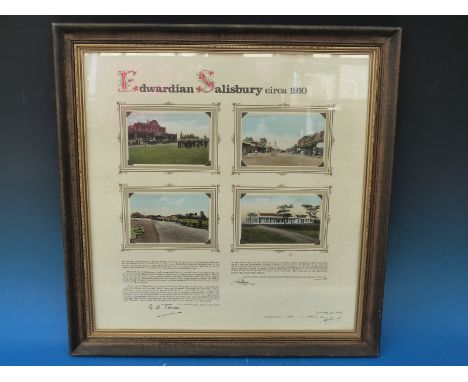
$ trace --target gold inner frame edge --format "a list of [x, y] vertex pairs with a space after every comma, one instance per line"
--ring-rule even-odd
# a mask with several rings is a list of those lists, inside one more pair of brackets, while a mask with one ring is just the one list
[[[237, 43], [173, 44], [167, 43], [153, 44], [73, 43], [73, 53], [75, 102], [79, 172], [82, 244], [84, 252], [83, 256], [84, 284], [84, 301], [87, 337], [92, 338], [100, 337], [105, 338], [147, 338], [182, 339], [186, 338], [209, 339], [278, 339], [282, 337], [309, 340], [340, 340], [361, 339], [364, 322], [363, 311], [365, 300], [368, 251], [368, 241], [371, 194], [373, 175], [373, 152], [375, 140], [375, 131], [377, 123], [376, 109], [380, 93], [381, 67], [381, 49], [378, 45], [358, 46], [343, 46], [330, 44], [288, 45], [271, 45], [265, 44], [257, 45]], [[357, 306], [354, 331], [234, 331], [218, 331], [148, 330], [96, 330], [93, 311], [92, 275], [90, 267], [91, 256], [89, 234], [88, 194], [86, 164], [86, 151], [83, 76], [83, 53], [100, 51], [111, 52], [162, 52], [166, 51], [185, 52], [204, 52], [230, 54], [246, 52], [272, 52], [280, 54], [328, 53], [333, 54], [369, 54], [370, 62], [369, 68], [368, 103], [366, 159], [364, 182], [362, 226], [361, 233], [361, 259], [359, 273]]]

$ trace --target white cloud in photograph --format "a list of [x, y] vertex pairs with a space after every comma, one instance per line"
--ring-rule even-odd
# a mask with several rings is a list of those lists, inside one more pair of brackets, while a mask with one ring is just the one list
[[296, 113], [260, 113], [250, 112], [242, 118], [242, 138], [251, 137], [257, 141], [261, 138], [266, 138], [269, 144], [274, 147], [285, 150], [296, 144], [301, 137], [324, 131], [326, 124], [326, 120], [321, 114], [316, 112]]
[[176, 214], [196, 213], [200, 214], [201, 211], [208, 215], [209, 204], [210, 200], [206, 194], [194, 193], [142, 193], [136, 192], [129, 199], [130, 213], [137, 212], [147, 215], [159, 215], [166, 216]]

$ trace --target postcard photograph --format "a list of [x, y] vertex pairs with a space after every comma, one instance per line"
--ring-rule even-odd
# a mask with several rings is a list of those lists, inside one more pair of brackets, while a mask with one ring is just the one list
[[241, 125], [241, 137], [242, 145], [240, 169], [265, 167], [278, 168], [295, 167], [303, 169], [324, 168], [325, 134], [327, 123], [327, 113], [307, 112], [242, 112]]
[[180, 192], [134, 192], [128, 194], [128, 207], [130, 223], [129, 228], [129, 240], [131, 244], [210, 244], [210, 209], [211, 197], [210, 193]]
[[203, 111], [178, 111], [147, 110], [143, 111], [126, 111], [126, 120], [128, 153], [127, 166], [147, 165], [164, 166], [170, 165], [181, 166], [210, 166], [210, 134], [212, 113]]
[[290, 194], [282, 193], [266, 194], [248, 193], [240, 193], [240, 244], [268, 245], [295, 244], [315, 246], [321, 246], [321, 229], [322, 203], [323, 195], [318, 193]]

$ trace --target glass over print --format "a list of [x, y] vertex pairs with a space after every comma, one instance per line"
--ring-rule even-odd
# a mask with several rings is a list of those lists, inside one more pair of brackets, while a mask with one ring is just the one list
[[[362, 217], [369, 99], [370, 54], [351, 53], [329, 54], [301, 53], [232, 53], [177, 51], [126, 52], [124, 48], [118, 54], [96, 51], [83, 53], [84, 92], [88, 165], [92, 262], [94, 302], [107, 301], [107, 310], [95, 310], [96, 330], [161, 330], [274, 330], [355, 331], [357, 325], [358, 291], [361, 274], [360, 238], [362, 234]], [[217, 277], [193, 282], [182, 277], [163, 281], [159, 278], [146, 282], [144, 293], [128, 282], [120, 282], [111, 290], [99, 288], [116, 277], [110, 271], [130, 258], [133, 264], [168, 261], [209, 263]], [[219, 186], [218, 219], [213, 217], [221, 238], [214, 253], [206, 227], [189, 227], [207, 208], [209, 199], [205, 197], [203, 209], [195, 195], [190, 201], [176, 193], [178, 187], [207, 187], [213, 185]], [[163, 316], [157, 320], [147, 306], [159, 302], [145, 289], [160, 288], [162, 284], [172, 287], [204, 286], [217, 289], [212, 299], [198, 301], [193, 295], [168, 297], [170, 303], [181, 309], [177, 317]], [[129, 209], [124, 218], [128, 224], [126, 244], [122, 252], [118, 241], [110, 239], [121, 236], [120, 221], [110, 216], [120, 213], [119, 183], [129, 187], [138, 185], [141, 193], [147, 188], [174, 185], [172, 196], [150, 197], [154, 207], [134, 207], [147, 198], [137, 192], [128, 197]], [[108, 175], [120, 164], [118, 145], [119, 117], [116, 106], [124, 112], [126, 134], [122, 137], [128, 151], [128, 168], [134, 167], [131, 174]], [[215, 141], [219, 153], [219, 174], [202, 172], [208, 163], [210, 138]], [[325, 187], [330, 190], [330, 206], [319, 217], [322, 193], [299, 194], [302, 188]], [[276, 303], [278, 284], [292, 292], [279, 307]], [[240, 300], [238, 278], [250, 281], [248, 293]], [[340, 311], [340, 319], [326, 320], [315, 312]], [[251, 214], [259, 214], [258, 224], [244, 218], [245, 210], [251, 200]], [[255, 188], [255, 193], [240, 194], [237, 204], [233, 187]], [[241, 152], [239, 174], [232, 174], [236, 154]], [[217, 115], [216, 126], [212, 126], [211, 113], [207, 107], [214, 107]], [[231, 271], [239, 261], [247, 268], [241, 273]], [[134, 291], [131, 300], [122, 297], [122, 288]], [[269, 272], [257, 267], [265, 261], [269, 263]], [[346, 204], [346, 214], [335, 209], [342, 203]], [[188, 239], [191, 234], [199, 238], [194, 243]], [[155, 273], [161, 275], [169, 270], [160, 269]], [[302, 171], [319, 172], [303, 176]], [[251, 176], [242, 171], [256, 170]], [[146, 248], [144, 256], [136, 250]], [[301, 271], [305, 264], [309, 272]], [[170, 271], [181, 274], [179, 268]]]

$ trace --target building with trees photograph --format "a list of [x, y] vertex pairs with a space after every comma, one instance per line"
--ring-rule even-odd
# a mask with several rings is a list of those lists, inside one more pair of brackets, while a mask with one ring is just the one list
[[322, 198], [321, 194], [301, 195], [288, 194], [280, 195], [272, 195], [252, 193], [247, 193], [242, 196], [240, 200], [241, 214], [241, 229], [240, 244], [283, 244], [290, 243], [303, 244], [308, 243], [320, 245], [321, 210]]
[[126, 121], [127, 125], [128, 165], [184, 165], [200, 165], [205, 166], [210, 164], [210, 138], [211, 112], [193, 111], [132, 111], [127, 113]]

